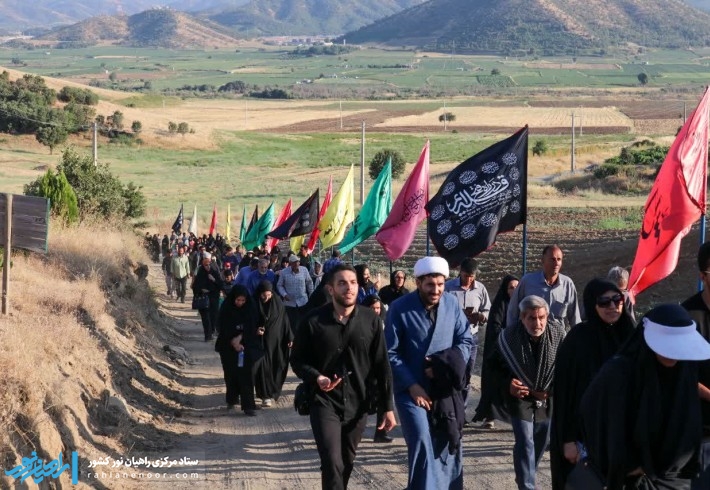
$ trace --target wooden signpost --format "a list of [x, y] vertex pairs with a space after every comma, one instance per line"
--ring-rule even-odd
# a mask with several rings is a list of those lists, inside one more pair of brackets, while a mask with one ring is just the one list
[[2, 312], [5, 316], [9, 313], [11, 248], [20, 248], [46, 254], [47, 250], [50, 204], [49, 199], [22, 195], [0, 194], [0, 233], [1, 243], [4, 249], [2, 297]]

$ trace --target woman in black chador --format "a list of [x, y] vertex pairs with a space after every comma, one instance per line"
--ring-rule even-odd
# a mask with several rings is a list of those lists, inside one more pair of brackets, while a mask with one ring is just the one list
[[274, 400], [278, 400], [287, 375], [289, 356], [289, 352], [293, 339], [289, 322], [284, 306], [280, 298], [273, 294], [273, 284], [269, 281], [261, 281], [257, 287], [255, 296], [258, 312], [256, 324], [256, 339], [260, 352], [254, 366], [254, 382], [258, 399], [262, 399], [262, 406], [271, 407]]
[[616, 285], [606, 280], [594, 279], [587, 284], [583, 294], [583, 304], [588, 320], [575, 326], [569, 331], [558, 352], [555, 371], [554, 388], [555, 404], [552, 419], [550, 448], [553, 490], [563, 490], [568, 476], [579, 458], [578, 442], [582, 442], [581, 425], [579, 414], [579, 407], [583, 394], [603, 364], [616, 353], [633, 332], [634, 324], [626, 310], [623, 293]]
[[236, 285], [231, 290], [220, 308], [218, 320], [219, 334], [215, 344], [215, 350], [219, 353], [223, 369], [226, 388], [226, 402], [230, 409], [240, 402], [242, 409], [246, 415], [252, 416], [256, 415], [252, 374], [253, 359], [258, 352], [258, 344], [255, 338], [256, 324], [256, 312], [247, 289], [240, 285]]
[[[641, 321], [632, 336], [619, 352], [603, 366], [586, 391], [580, 405], [583, 438], [588, 455], [588, 468], [595, 468], [609, 489], [688, 489], [692, 478], [698, 471], [698, 455], [702, 434], [702, 424], [698, 391], [697, 362], [687, 362], [710, 359], [710, 344], [697, 332], [695, 323], [684, 309], [676, 304], [663, 304], [652, 309]], [[570, 478], [589, 473], [579, 466], [570, 474]]]

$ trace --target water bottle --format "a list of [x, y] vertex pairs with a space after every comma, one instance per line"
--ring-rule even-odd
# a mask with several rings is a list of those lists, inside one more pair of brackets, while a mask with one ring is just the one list
[[243, 350], [238, 353], [238, 367], [243, 367], [244, 365], [244, 352]]

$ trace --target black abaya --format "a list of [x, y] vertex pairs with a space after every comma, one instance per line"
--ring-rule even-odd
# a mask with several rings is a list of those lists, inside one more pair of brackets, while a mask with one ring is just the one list
[[596, 299], [609, 291], [622, 294], [614, 284], [604, 280], [594, 279], [586, 286], [583, 296], [584, 308], [589, 320], [575, 326], [569, 331], [558, 352], [555, 371], [554, 390], [555, 408], [553, 414], [550, 445], [550, 450], [553, 490], [563, 490], [568, 476], [574, 466], [564, 458], [563, 445], [567, 442], [583, 442], [579, 409], [583, 394], [605, 362], [613, 356], [630, 336], [635, 328], [632, 321], [623, 309], [619, 321], [613, 325], [607, 324], [601, 320], [595, 306]]
[[257, 291], [257, 297], [259, 313], [256, 326], [265, 328], [264, 334], [256, 337], [261, 354], [254, 364], [254, 381], [257, 397], [263, 399], [278, 399], [287, 375], [289, 356], [289, 345], [293, 339], [289, 321], [283, 304], [280, 298], [274, 294], [266, 304], [259, 300]]

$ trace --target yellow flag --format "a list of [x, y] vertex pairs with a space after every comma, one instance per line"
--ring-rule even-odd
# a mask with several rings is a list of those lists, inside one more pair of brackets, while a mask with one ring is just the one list
[[302, 244], [304, 243], [304, 239], [307, 235], [299, 235], [301, 236], [297, 236], [290, 238], [290, 250], [295, 252], [298, 253]]
[[325, 214], [321, 220], [318, 227], [320, 231], [320, 239], [324, 248], [333, 246], [341, 242], [346, 232], [347, 227], [354, 219], [354, 167], [352, 164], [350, 170], [345, 180], [335, 196], [333, 198]]
[[230, 243], [231, 235], [230, 237], [231, 229], [231, 216], [230, 205], [228, 204], [226, 223], [225, 240], [226, 244], [230, 244]]

